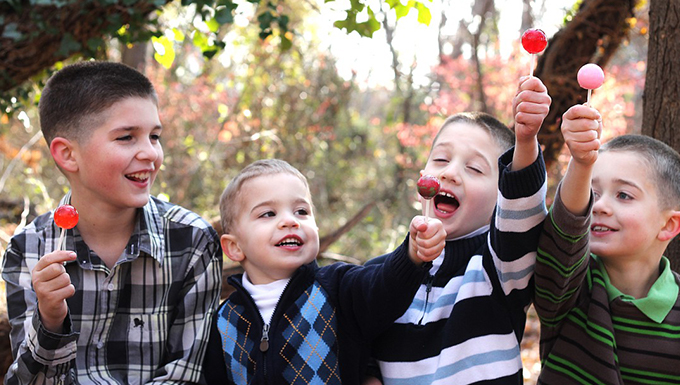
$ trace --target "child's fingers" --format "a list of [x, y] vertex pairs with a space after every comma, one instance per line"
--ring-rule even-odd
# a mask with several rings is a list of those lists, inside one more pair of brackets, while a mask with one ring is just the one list
[[563, 115], [563, 120], [591, 119], [589, 120], [601, 120], [601, 116], [599, 112], [595, 109], [585, 105], [575, 105], [568, 109]]
[[76, 253], [73, 251], [57, 251], [50, 253], [46, 254], [42, 257], [39, 260], [34, 268], [34, 271], [39, 271], [50, 265], [55, 263], [62, 264], [65, 262], [71, 261], [76, 259]]
[[524, 91], [528, 91], [526, 90], [542, 93], [544, 92], [547, 93], [547, 88], [538, 77], [531, 77], [527, 76], [520, 79], [519, 90]]

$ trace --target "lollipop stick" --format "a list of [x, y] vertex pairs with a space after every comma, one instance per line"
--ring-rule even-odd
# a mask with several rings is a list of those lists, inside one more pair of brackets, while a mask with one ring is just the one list
[[63, 250], [63, 244], [65, 240], [65, 229], [63, 228], [62, 227], [60, 237], [58, 241], [58, 246], [57, 251], [59, 251]]
[[586, 106], [590, 107], [590, 102], [592, 91], [592, 89], [588, 89], [587, 99], [586, 104]]
[[427, 222], [429, 218], [429, 214], [430, 200], [428, 199], [429, 200], [425, 200], [425, 218], [426, 222]]
[[530, 57], [530, 76], [533, 77], [534, 65], [534, 60], [535, 54], [531, 54]]

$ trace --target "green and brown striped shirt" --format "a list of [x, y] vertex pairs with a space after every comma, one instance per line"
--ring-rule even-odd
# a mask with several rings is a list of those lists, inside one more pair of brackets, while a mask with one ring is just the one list
[[541, 321], [541, 350], [542, 370], [537, 383], [556, 385], [583, 384], [649, 384], [662, 385], [680, 384], [680, 301], [678, 297], [679, 275], [671, 270], [667, 259], [663, 257], [660, 266], [660, 276], [644, 300], [635, 300], [622, 294], [610, 284], [606, 271], [597, 257], [589, 253], [589, 216], [574, 216], [565, 209], [558, 193], [545, 223], [540, 241], [534, 277], [536, 286], [535, 307]]

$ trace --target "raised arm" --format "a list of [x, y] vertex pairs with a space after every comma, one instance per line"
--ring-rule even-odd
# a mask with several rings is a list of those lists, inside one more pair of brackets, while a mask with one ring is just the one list
[[512, 171], [520, 170], [532, 164], [537, 158], [539, 154], [537, 135], [544, 120], [548, 113], [550, 108], [551, 100], [546, 88], [539, 78], [532, 77], [521, 77], [517, 93], [513, 100], [513, 115], [515, 119], [515, 150], [511, 167]]
[[539, 239], [538, 256], [535, 271], [535, 307], [542, 324], [542, 339], [549, 341], [565, 315], [572, 309], [578, 298], [579, 291], [586, 276], [589, 257], [588, 239], [591, 204], [591, 174], [600, 144], [599, 139], [601, 128], [600, 114], [594, 109], [581, 105], [570, 108], [563, 116], [562, 127], [563, 136], [572, 156], [566, 173], [558, 188], [550, 213], [544, 224], [544, 229]]
[[577, 105], [570, 108], [563, 116], [562, 133], [571, 154], [571, 157], [567, 171], [561, 185], [561, 197], [566, 209], [576, 215], [586, 215], [590, 199], [592, 169], [596, 160], [600, 144], [599, 140], [602, 126], [601, 117], [598, 111], [585, 105]]

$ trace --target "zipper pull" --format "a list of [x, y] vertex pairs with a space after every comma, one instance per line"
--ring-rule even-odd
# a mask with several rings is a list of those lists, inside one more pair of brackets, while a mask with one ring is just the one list
[[269, 326], [268, 324], [264, 324], [263, 328], [262, 337], [260, 343], [260, 351], [262, 352], [266, 352], [269, 348], [269, 338], [268, 336]]

